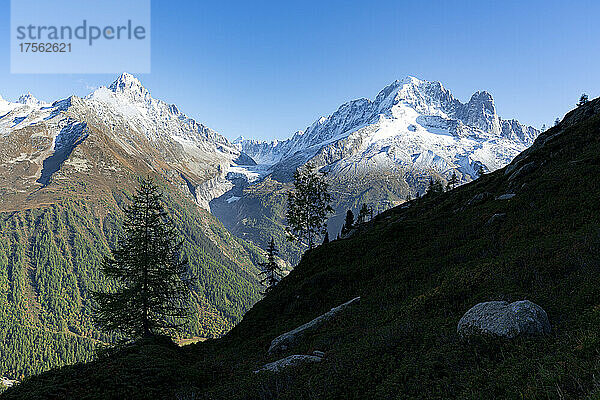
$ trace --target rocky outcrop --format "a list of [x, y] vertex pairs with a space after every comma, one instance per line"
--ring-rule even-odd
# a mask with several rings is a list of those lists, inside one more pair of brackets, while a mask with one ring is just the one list
[[505, 213], [496, 213], [486, 222], [486, 226], [489, 226], [498, 224], [505, 221], [507, 217], [507, 214]]
[[514, 172], [509, 176], [508, 181], [512, 181], [516, 178], [521, 177], [527, 175], [536, 170], [537, 166], [535, 162], [532, 161], [524, 165]]
[[507, 338], [512, 338], [524, 334], [528, 335], [543, 334], [549, 333], [551, 329], [546, 312], [538, 305], [527, 300], [510, 303], [503, 301], [492, 301], [477, 304], [465, 313], [458, 323], [457, 332], [462, 338], [477, 335], [489, 335]]
[[469, 102], [462, 106], [462, 109], [460, 115], [462, 120], [466, 125], [475, 127], [483, 131], [495, 134], [500, 134], [500, 125], [499, 118], [497, 114], [493, 98], [487, 91], [479, 91], [473, 94]]
[[483, 192], [474, 196], [467, 202], [467, 206], [471, 206], [480, 204], [493, 197], [491, 193], [487, 192]]
[[191, 191], [198, 205], [206, 210], [210, 211], [210, 207], [209, 203], [214, 199], [224, 194], [234, 186], [225, 176], [221, 167], [214, 178], [209, 179], [197, 186]]
[[258, 373], [264, 371], [268, 371], [276, 373], [285, 368], [298, 366], [299, 365], [309, 363], [317, 363], [322, 361], [324, 356], [324, 352], [316, 351], [311, 355], [291, 355], [282, 359], [266, 364], [258, 370], [253, 372]]
[[533, 127], [524, 125], [513, 119], [514, 120], [500, 120], [501, 128], [501, 136], [513, 140], [519, 140], [525, 143], [532, 144], [540, 132]]
[[507, 193], [496, 197], [496, 200], [508, 200], [512, 199], [515, 195], [514, 193]]
[[317, 330], [327, 322], [349, 307], [360, 302], [360, 297], [357, 297], [339, 306], [333, 308], [326, 313], [316, 318], [309, 322], [279, 336], [272, 341], [267, 354], [273, 354], [287, 350], [299, 342], [302, 337], [308, 333]]

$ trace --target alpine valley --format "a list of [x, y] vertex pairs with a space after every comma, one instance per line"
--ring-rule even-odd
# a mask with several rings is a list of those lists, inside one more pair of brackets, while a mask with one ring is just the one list
[[18, 379], [56, 366], [92, 359], [96, 344], [116, 339], [99, 332], [92, 323], [91, 291], [111, 285], [99, 275], [99, 265], [119, 238], [123, 209], [141, 177], [150, 176], [160, 182], [170, 210], [185, 240], [184, 250], [194, 277], [195, 322], [183, 333], [182, 339], [216, 338], [231, 329], [260, 297], [257, 266], [268, 241], [273, 237], [288, 268], [298, 262], [302, 250], [284, 239], [286, 197], [295, 169], [309, 162], [326, 174], [334, 199], [335, 214], [329, 220], [330, 235], [337, 236], [345, 211], [368, 203], [378, 214], [424, 192], [431, 178], [445, 182], [455, 173], [461, 184], [475, 179], [479, 170], [492, 171], [503, 167], [535, 141], [537, 129], [498, 117], [492, 96], [485, 91], [475, 93], [467, 103], [459, 102], [440, 82], [429, 82], [410, 77], [386, 86], [373, 100], [361, 99], [345, 103], [337, 111], [284, 141], [264, 142], [240, 138], [232, 142], [181, 112], [177, 107], [153, 98], [136, 78], [124, 72], [111, 86], [99, 88], [83, 99], [76, 96], [46, 104], [27, 94], [14, 103], [0, 100], [0, 375]]
[[241, 157], [241, 153], [220, 135], [182, 114], [176, 107], [154, 99], [132, 75], [123, 74], [112, 85], [98, 89], [85, 98], [72, 97], [49, 104], [38, 101], [30, 95], [23, 96], [15, 103], [0, 101], [0, 308], [0, 375], [16, 379], [57, 366], [92, 359], [97, 342], [110, 342], [116, 338], [101, 334], [92, 323], [91, 292], [111, 285], [100, 277], [99, 265], [119, 237], [122, 221], [122, 209], [136, 188], [140, 177], [151, 176], [158, 182], [165, 194], [167, 204], [185, 240], [184, 249], [193, 278], [194, 312], [191, 325], [182, 333], [182, 339], [194, 340], [219, 336], [231, 329], [259, 297], [258, 271], [256, 266], [261, 257], [256, 246], [232, 236], [214, 216], [197, 204], [207, 204], [201, 196], [227, 186], [219, 185], [224, 169]]

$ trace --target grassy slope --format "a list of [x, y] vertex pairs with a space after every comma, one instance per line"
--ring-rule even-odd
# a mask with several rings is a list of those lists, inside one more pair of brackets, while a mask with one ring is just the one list
[[[138, 346], [111, 357], [42, 374], [5, 393], [5, 398], [158, 398], [163, 397], [227, 399], [244, 398], [347, 398], [574, 398], [599, 397], [600, 355], [600, 233], [598, 168], [600, 164], [600, 101], [570, 113], [560, 125], [543, 134], [521, 165], [534, 161], [537, 169], [509, 182], [503, 169], [437, 198], [424, 198], [405, 209], [396, 208], [381, 215], [350, 239], [335, 241], [304, 256], [299, 266], [267, 297], [246, 314], [242, 322], [222, 339], [209, 341], [180, 349], [163, 345]], [[466, 344], [458, 339], [455, 326], [464, 312], [476, 303], [491, 300], [516, 300], [531, 299], [547, 311], [554, 331], [546, 337], [522, 337], [509, 341], [483, 337]], [[251, 373], [259, 366], [276, 358], [265, 356], [270, 342], [276, 336], [357, 295], [362, 296], [361, 304], [310, 336], [289, 354], [307, 353], [314, 349], [326, 351], [326, 361], [275, 375]], [[517, 196], [507, 201], [490, 199], [480, 204], [466, 205], [473, 196], [487, 191], [495, 196], [514, 191]], [[493, 213], [507, 213], [506, 221], [495, 225], [485, 225]]]

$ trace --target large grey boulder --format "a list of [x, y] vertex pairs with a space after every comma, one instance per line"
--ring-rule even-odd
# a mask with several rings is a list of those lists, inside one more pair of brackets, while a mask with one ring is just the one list
[[532, 335], [549, 333], [551, 329], [549, 321], [546, 313], [539, 305], [527, 300], [510, 303], [503, 301], [492, 301], [477, 304], [465, 313], [458, 323], [457, 332], [462, 337], [466, 337], [474, 335], [491, 335], [508, 338], [513, 338], [522, 334]]
[[298, 342], [300, 338], [309, 332], [316, 330], [328, 321], [347, 308], [359, 302], [361, 297], [357, 297], [334, 308], [309, 322], [279, 336], [272, 341], [267, 354], [272, 354], [284, 351], [290, 348]]

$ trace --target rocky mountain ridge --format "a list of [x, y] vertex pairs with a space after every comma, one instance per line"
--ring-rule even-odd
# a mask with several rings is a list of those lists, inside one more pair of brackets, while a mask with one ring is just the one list
[[[347, 209], [352, 209], [356, 214], [363, 203], [378, 213], [424, 193], [433, 178], [445, 183], [455, 173], [460, 184], [477, 179], [480, 168], [489, 173], [506, 165], [518, 154], [531, 145], [540, 131], [515, 121], [499, 118], [492, 95], [485, 91], [478, 91], [464, 104], [439, 82], [431, 82], [409, 77], [392, 83], [379, 92], [374, 100], [363, 98], [345, 103], [329, 116], [320, 117], [305, 130], [296, 132], [288, 140], [268, 142], [239, 138], [233, 142], [239, 150], [250, 156], [258, 165], [239, 168], [255, 175], [255, 181], [232, 180], [233, 187], [222, 196], [210, 202], [211, 210], [237, 236], [250, 238], [263, 247], [283, 228], [285, 198], [282, 194], [289, 186], [295, 170], [308, 162], [325, 172], [333, 194], [335, 212], [328, 221], [330, 237], [337, 237]], [[298, 257], [299, 251], [290, 248], [282, 236], [277, 244], [292, 253], [291, 258]]]

